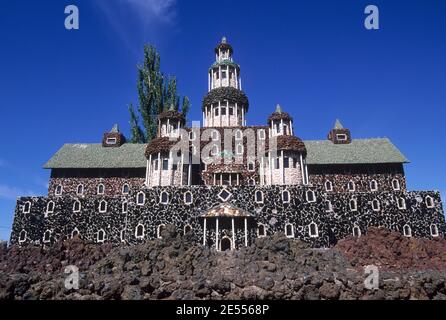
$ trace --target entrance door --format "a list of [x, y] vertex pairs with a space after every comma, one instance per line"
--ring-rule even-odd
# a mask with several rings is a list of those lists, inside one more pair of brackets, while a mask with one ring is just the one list
[[231, 250], [232, 246], [232, 242], [231, 241], [228, 237], [225, 237], [221, 239], [220, 244], [220, 250], [222, 251]]

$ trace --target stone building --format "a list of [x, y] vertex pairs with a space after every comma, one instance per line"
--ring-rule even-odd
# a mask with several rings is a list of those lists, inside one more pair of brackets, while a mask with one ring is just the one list
[[50, 244], [58, 239], [79, 236], [91, 242], [135, 243], [151, 238], [162, 237], [162, 230], [167, 225], [173, 225], [182, 233], [188, 233], [199, 242], [220, 250], [234, 249], [251, 244], [258, 237], [268, 236], [280, 231], [290, 238], [300, 238], [315, 247], [326, 247], [349, 235], [360, 236], [371, 226], [385, 227], [400, 232], [409, 237], [444, 237], [446, 227], [440, 195], [434, 191], [407, 191], [403, 166], [409, 161], [387, 138], [371, 139], [353, 139], [350, 131], [337, 121], [324, 140], [302, 140], [295, 135], [292, 117], [278, 105], [263, 126], [247, 126], [247, 115], [250, 107], [248, 98], [242, 90], [241, 67], [233, 61], [233, 49], [224, 37], [215, 49], [215, 60], [208, 72], [208, 91], [202, 102], [202, 126], [187, 127], [183, 114], [170, 107], [158, 116], [158, 135], [148, 144], [128, 144], [116, 125], [111, 131], [104, 134], [101, 144], [66, 144], [45, 164], [45, 168], [51, 170], [48, 195], [44, 197], [23, 197], [18, 199], [11, 237], [11, 243]]

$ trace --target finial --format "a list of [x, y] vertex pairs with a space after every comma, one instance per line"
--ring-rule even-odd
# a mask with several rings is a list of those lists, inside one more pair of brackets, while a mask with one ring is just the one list
[[221, 43], [226, 44], [227, 42], [227, 38], [224, 36], [223, 35], [221, 42]]
[[339, 119], [336, 119], [335, 126], [334, 124], [334, 129], [342, 129], [344, 128]]
[[112, 128], [110, 132], [113, 133], [119, 133], [120, 131], [119, 132], [119, 128], [118, 124], [114, 124], [114, 126]]
[[279, 103], [278, 105], [277, 103], [275, 112], [278, 113], [282, 113], [282, 109]]
[[175, 109], [174, 105], [172, 104], [171, 103], [168, 109], [168, 111], [174, 111]]

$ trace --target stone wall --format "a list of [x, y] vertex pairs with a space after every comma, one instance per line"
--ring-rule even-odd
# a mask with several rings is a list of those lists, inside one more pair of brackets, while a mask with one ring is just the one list
[[[292, 225], [295, 237], [307, 242], [314, 247], [326, 247], [338, 240], [352, 234], [352, 228], [357, 225], [364, 234], [370, 226], [381, 226], [401, 232], [405, 225], [410, 225], [414, 237], [431, 237], [430, 230], [431, 224], [436, 224], [440, 237], [446, 233], [446, 226], [439, 192], [421, 192], [335, 193], [327, 194], [320, 188], [297, 186], [268, 186], [262, 187], [242, 186], [225, 188], [230, 194], [226, 202], [253, 215], [248, 222], [248, 245], [257, 237], [257, 224], [266, 225], [266, 232], [269, 236], [277, 231], [284, 231], [287, 223]], [[107, 241], [117, 243], [121, 241], [121, 232], [124, 232], [124, 240], [129, 243], [136, 243], [135, 230], [139, 224], [144, 225], [144, 238], [156, 238], [158, 225], [174, 225], [181, 233], [186, 225], [192, 226], [192, 235], [198, 243], [203, 243], [203, 220], [199, 215], [224, 202], [220, 193], [224, 187], [216, 186], [186, 186], [182, 187], [164, 187], [133, 189], [129, 196], [92, 196], [79, 199], [75, 196], [65, 195], [56, 198], [40, 197], [25, 197], [18, 199], [11, 237], [11, 243], [18, 243], [21, 231], [26, 230], [26, 242], [41, 244], [44, 233], [49, 230], [52, 241], [65, 237], [70, 237], [75, 228], [86, 241], [96, 242], [99, 229], [105, 232]], [[236, 247], [244, 246], [244, 227], [242, 218], [236, 218]], [[209, 218], [206, 238], [208, 245], [215, 245], [215, 230], [212, 226], [213, 220]], [[219, 239], [226, 235], [232, 236], [230, 224], [222, 217]], [[309, 227], [310, 223], [316, 223], [318, 231], [318, 237], [309, 237]], [[136, 199], [139, 192], [145, 193], [145, 205], [137, 205]], [[405, 198], [407, 210], [399, 209], [396, 200], [401, 197]], [[54, 213], [45, 214], [48, 201], [55, 201]], [[353, 211], [347, 206], [353, 197], [357, 200], [358, 211]], [[186, 204], [184, 200], [186, 191], [192, 193], [192, 204]], [[74, 201], [81, 201], [81, 212], [73, 212]], [[167, 192], [169, 203], [165, 204], [159, 203], [163, 192]], [[107, 209], [105, 213], [99, 213], [100, 201], [106, 201]], [[255, 194], [260, 190], [263, 194], [263, 203], [255, 201]], [[425, 201], [427, 196], [432, 197], [434, 208], [428, 208]], [[380, 202], [380, 211], [374, 211], [371, 204], [375, 200]], [[289, 203], [283, 203], [283, 191], [289, 192]], [[30, 205], [30, 213], [24, 213], [23, 209], [28, 201]], [[331, 202], [332, 211], [327, 213], [327, 200]], [[128, 211], [123, 213], [123, 202], [128, 204]], [[314, 194], [314, 202], [309, 202], [312, 190]]]

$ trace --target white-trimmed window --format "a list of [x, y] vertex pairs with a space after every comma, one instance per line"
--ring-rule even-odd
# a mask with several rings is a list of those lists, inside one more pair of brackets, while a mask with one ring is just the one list
[[407, 223], [405, 226], [404, 224], [403, 231], [403, 235], [407, 237], [412, 237], [412, 232], [411, 228]]
[[306, 198], [307, 202], [311, 203], [316, 202], [316, 198], [315, 193], [313, 190], [309, 190], [307, 191], [306, 192]]
[[294, 226], [292, 224], [288, 223], [285, 226], [285, 233], [286, 237], [290, 238], [294, 238]]
[[258, 203], [263, 203], [264, 201], [263, 192], [258, 190], [258, 191], [255, 192], [255, 202]]
[[248, 164], [248, 171], [253, 172], [255, 171], [255, 165], [254, 161], [249, 161]]
[[155, 158], [153, 166], [154, 167], [154, 171], [158, 171], [159, 166], [159, 162], [157, 158], [156, 160]]
[[161, 224], [157, 226], [157, 238], [160, 239], [162, 238], [162, 233], [165, 228], [165, 225], [163, 224]]
[[351, 211], [357, 211], [358, 207], [357, 209], [357, 199], [351, 199], [349, 202], [349, 207]]
[[347, 185], [348, 191], [353, 192], [356, 190], [356, 186], [354, 182], [353, 181], [349, 181]]
[[256, 183], [254, 178], [250, 178], [248, 181], [248, 185], [251, 186], [255, 186]]
[[370, 190], [373, 191], [378, 191], [378, 184], [376, 180], [372, 180], [371, 182], [370, 180]]
[[99, 206], [99, 212], [102, 213], [106, 213], [107, 211], [107, 202], [105, 200], [101, 200], [103, 201], [100, 201]]
[[257, 237], [259, 238], [266, 237], [266, 226], [263, 224], [258, 224], [257, 231]]
[[429, 208], [433, 208], [435, 207], [435, 203], [433, 198], [430, 196], [426, 196], [425, 201], [426, 207]]
[[106, 140], [106, 144], [109, 145], [113, 145], [117, 143], [117, 139], [115, 138], [107, 138]]
[[431, 224], [430, 227], [430, 233], [432, 237], [438, 237], [439, 235], [438, 228], [436, 224]]
[[24, 203], [23, 208], [23, 213], [30, 213], [31, 207], [31, 202], [28, 201]]
[[106, 236], [106, 234], [104, 230], [102, 229], [100, 229], [97, 234], [97, 241], [98, 243], [102, 243], [105, 242]]
[[51, 201], [47, 203], [46, 214], [53, 213], [54, 213], [55, 205], [56, 204], [52, 201]]
[[122, 204], [122, 213], [127, 213], [128, 211], [128, 202], [126, 201], [125, 200]]
[[332, 204], [330, 200], [326, 200], [325, 203], [325, 212], [333, 212], [333, 209]]
[[130, 188], [128, 184], [124, 184], [122, 188], [122, 194], [126, 195], [129, 194], [130, 190]]
[[55, 195], [57, 196], [61, 196], [63, 192], [63, 188], [62, 185], [57, 185], [55, 189]]
[[379, 200], [375, 199], [372, 202], [372, 210], [378, 212], [376, 211], [380, 211], [380, 204]]
[[76, 213], [80, 212], [81, 210], [81, 206], [82, 208], [81, 202], [78, 200], [76, 200], [73, 204], [73, 212]]
[[397, 199], [398, 207], [401, 210], [405, 210], [406, 208], [406, 201], [405, 199], [400, 197], [400, 198]]
[[143, 206], [145, 203], [145, 193], [141, 191], [137, 195], [137, 205], [139, 206]]
[[79, 186], [78, 184], [76, 191], [77, 195], [83, 195], [84, 193], [84, 187], [81, 183]]
[[99, 195], [103, 195], [105, 192], [105, 188], [104, 184], [99, 184], [97, 188], [97, 194]]
[[183, 229], [184, 235], [191, 233], [192, 229], [192, 226], [188, 224], [186, 225], [185, 225]]
[[51, 240], [51, 232], [50, 230], [46, 230], [43, 236], [43, 243], [49, 243]]
[[308, 227], [309, 229], [309, 236], [313, 238], [315, 238], [319, 236], [318, 227], [316, 223], [312, 222], [311, 222]]
[[26, 241], [27, 237], [27, 232], [25, 230], [21, 230], [20, 234], [19, 235], [19, 243], [22, 243]]
[[400, 183], [398, 179], [393, 179], [392, 182], [392, 186], [393, 190], [398, 191], [400, 190]]
[[290, 201], [290, 194], [288, 190], [284, 190], [283, 192], [282, 190], [282, 199], [283, 203], [289, 203]]
[[196, 137], [196, 133], [194, 131], [190, 131], [189, 134], [189, 140], [191, 141], [195, 141]]
[[[219, 132], [217, 130], [213, 130], [211, 134], [211, 137], [213, 141], [218, 141], [219, 139]], [[216, 110], [218, 110], [217, 108]]]
[[259, 140], [265, 140], [266, 138], [265, 130], [264, 129], [260, 129], [258, 132], [258, 136]]
[[136, 239], [144, 239], [145, 232], [145, 228], [143, 224], [139, 223], [141, 224], [138, 224], [135, 230], [135, 235]]
[[80, 234], [79, 230], [76, 228], [75, 227], [71, 233], [71, 238], [74, 238], [75, 236], [79, 236]]
[[243, 139], [243, 135], [241, 130], [237, 129], [236, 131], [235, 129], [235, 140], [238, 141]]
[[188, 191], [184, 193], [184, 203], [188, 205], [192, 204], [193, 200], [193, 196], [191, 192], [189, 191]]
[[236, 148], [236, 154], [239, 155], [243, 155], [244, 151], [244, 146], [242, 144], [238, 144]]
[[345, 134], [336, 134], [336, 139], [339, 141], [347, 141], [347, 135]]
[[325, 183], [325, 190], [329, 192], [333, 191], [333, 183], [329, 180], [328, 179]]
[[358, 225], [354, 225], [352, 231], [353, 236], [358, 237], [362, 236], [361, 235], [361, 230], [359, 226]]
[[125, 237], [126, 233], [125, 229], [122, 229], [120, 232], [120, 239], [121, 243], [125, 243], [126, 242]]
[[163, 204], [168, 204], [169, 202], [169, 195], [166, 191], [162, 191], [164, 192], [161, 192], [160, 197], [160, 203]]

